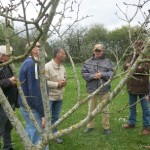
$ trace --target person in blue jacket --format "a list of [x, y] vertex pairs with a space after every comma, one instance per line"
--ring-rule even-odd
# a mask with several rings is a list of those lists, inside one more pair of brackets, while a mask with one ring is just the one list
[[[39, 54], [39, 50], [40, 44], [37, 42], [34, 48], [32, 49], [31, 54], [34, 58], [35, 60], [30, 56], [28, 56], [21, 66], [19, 74], [19, 78], [23, 92], [26, 98], [28, 104], [34, 116], [42, 129], [45, 127], [45, 121], [43, 105], [42, 100], [41, 92], [40, 87], [39, 71], [38, 64], [34, 61], [37, 60], [38, 60]], [[40, 137], [36, 128], [32, 122], [27, 111], [26, 110], [22, 102], [21, 96], [19, 94], [18, 104], [19, 102], [21, 112], [24, 118], [26, 125], [26, 131], [33, 144], [35, 144], [35, 145], [39, 142], [40, 138]], [[27, 44], [26, 48], [28, 48], [30, 46]], [[32, 45], [32, 42], [29, 44]], [[47, 148], [48, 150], [48, 147]]]

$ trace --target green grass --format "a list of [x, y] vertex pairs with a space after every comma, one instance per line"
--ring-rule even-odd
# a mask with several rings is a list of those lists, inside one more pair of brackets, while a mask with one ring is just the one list
[[[95, 119], [95, 128], [92, 132], [88, 134], [84, 133], [84, 131], [85, 127], [79, 129], [69, 134], [62, 137], [64, 139], [64, 143], [62, 144], [57, 144], [53, 141], [50, 141], [50, 149], [53, 150], [143, 150], [145, 145], [150, 145], [150, 136], [145, 136], [141, 135], [142, 125], [142, 119], [141, 108], [139, 104], [138, 103], [137, 112], [138, 116], [137, 117], [137, 125], [135, 129], [127, 130], [122, 129], [122, 125], [126, 123], [127, 122], [128, 114], [128, 108], [122, 111], [118, 112], [118, 110], [120, 110], [126, 106], [128, 102], [128, 99], [127, 94], [124, 87], [118, 96], [110, 103], [110, 121], [112, 132], [112, 134], [108, 136], [104, 135], [103, 134], [103, 130], [101, 122], [101, 114], [98, 114]], [[70, 109], [76, 103], [77, 95], [77, 89], [75, 80], [72, 78], [70, 78], [67, 85], [64, 96], [62, 115]], [[72, 125], [73, 124], [78, 122], [84, 118], [87, 114], [87, 104], [85, 104], [59, 126], [59, 129], [62, 129]], [[20, 138], [18, 136], [14, 130], [13, 133], [13, 138], [14, 146], [16, 150], [23, 150], [23, 145]], [[80, 69], [81, 65], [77, 64], [77, 71], [79, 75], [79, 79], [81, 84], [81, 97], [84, 98], [86, 97], [85, 86], [85, 82], [82, 78], [80, 74]], [[66, 66], [68, 77], [72, 77], [73, 75], [72, 69], [70, 65], [66, 65]], [[112, 83], [112, 90], [116, 86], [119, 81], [119, 78]], [[21, 117], [18, 109], [17, 112], [18, 115], [20, 119]]]

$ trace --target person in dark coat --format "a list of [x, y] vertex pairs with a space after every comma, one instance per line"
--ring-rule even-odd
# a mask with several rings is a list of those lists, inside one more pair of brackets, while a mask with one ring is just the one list
[[[122, 127], [126, 129], [133, 128], [134, 128], [136, 123], [136, 105], [138, 97], [139, 97], [142, 109], [143, 117], [143, 134], [146, 135], [150, 133], [149, 129], [150, 123], [150, 110], [148, 106], [148, 101], [146, 100], [146, 96], [149, 92], [149, 87], [148, 89], [149, 83], [149, 75], [148, 77], [149, 71], [149, 64], [147, 63], [140, 63], [132, 77], [127, 83], [127, 91], [129, 96], [130, 112], [128, 122], [127, 124]], [[143, 47], [143, 43], [142, 41], [138, 41], [135, 43], [136, 55], [133, 61], [134, 63], [139, 56]], [[125, 71], [126, 70], [130, 68], [132, 64], [131, 64], [133, 56], [132, 54], [131, 56], [129, 56], [124, 66]]]
[[[3, 92], [10, 104], [13, 109], [14, 111], [16, 106], [17, 107], [18, 92], [16, 84], [16, 79], [13, 75], [12, 71], [9, 65], [1, 67], [0, 68], [0, 87], [1, 87]], [[3, 143], [3, 150], [13, 150], [12, 142], [11, 137], [11, 131], [13, 127], [11, 124], [11, 123], [7, 117], [1, 105], [0, 106], [0, 136], [2, 137]], [[10, 51], [9, 53], [6, 49], [6, 46], [2, 45], [1, 47], [0, 45], [0, 62], [1, 64], [8, 61], [11, 54], [12, 49], [10, 46]]]

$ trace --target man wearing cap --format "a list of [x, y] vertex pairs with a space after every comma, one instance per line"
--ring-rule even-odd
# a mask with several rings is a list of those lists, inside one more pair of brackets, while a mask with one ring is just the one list
[[[33, 48], [30, 55], [26, 59], [23, 63], [20, 69], [19, 75], [19, 79], [21, 83], [21, 85], [23, 92], [26, 97], [27, 102], [36, 120], [39, 124], [42, 130], [44, 131], [45, 123], [44, 111], [40, 87], [39, 71], [38, 64], [34, 61], [39, 59], [39, 50], [40, 44], [37, 42], [35, 46]], [[22, 102], [21, 96], [19, 94], [18, 102], [20, 106], [20, 109], [25, 121], [26, 125], [26, 131], [33, 144], [35, 144], [35, 145], [39, 142], [40, 138], [39, 134], [36, 128], [32, 122], [27, 111], [26, 110]], [[29, 45], [30, 47], [33, 43], [34, 42], [30, 42], [30, 46], [29, 44], [26, 45], [26, 49], [29, 49]], [[44, 149], [48, 150], [49, 149], [48, 146]], [[33, 56], [35, 60], [31, 57], [31, 55]]]
[[[113, 73], [113, 64], [109, 59], [105, 57], [104, 52], [104, 46], [101, 44], [97, 44], [94, 46], [93, 53], [93, 57], [92, 57], [85, 61], [82, 67], [81, 72], [82, 76], [86, 82], [86, 90], [88, 94], [90, 94], [96, 90], [102, 85], [109, 80]], [[111, 89], [110, 83], [109, 85], [103, 86], [99, 93], [90, 99], [88, 103], [88, 113], [91, 113], [96, 107], [98, 101], [100, 102], [108, 97], [109, 97], [109, 93]], [[107, 106], [103, 109], [102, 118], [102, 123], [104, 130], [104, 134], [108, 135], [111, 134], [109, 119], [108, 108], [108, 106]], [[93, 130], [94, 128], [93, 120], [90, 120], [87, 125], [87, 127], [85, 130], [86, 134], [87, 133]]]
[[[13, 109], [14, 110], [17, 106], [18, 92], [16, 84], [16, 79], [13, 75], [12, 71], [9, 65], [1, 67], [0, 68], [0, 86], [2, 89], [4, 94], [8, 100], [10, 104]], [[13, 150], [12, 142], [11, 137], [11, 131], [13, 127], [11, 124], [11, 123], [7, 117], [1, 105], [0, 106], [0, 136], [2, 136], [3, 144], [3, 150]], [[10, 49], [8, 51], [5, 45], [1, 45], [0, 48], [0, 62], [1, 64], [7, 62], [9, 60], [10, 56], [12, 53], [12, 47], [8, 48]]]

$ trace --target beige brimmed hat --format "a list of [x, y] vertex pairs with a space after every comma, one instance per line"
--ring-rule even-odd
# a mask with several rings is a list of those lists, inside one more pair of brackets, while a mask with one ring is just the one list
[[9, 50], [8, 51], [5, 45], [1, 45], [0, 48], [0, 54], [7, 55], [11, 55], [12, 54], [13, 48], [11, 46]]
[[104, 50], [104, 46], [101, 44], [97, 44], [95, 45], [93, 50], [97, 49], [105, 51]]

